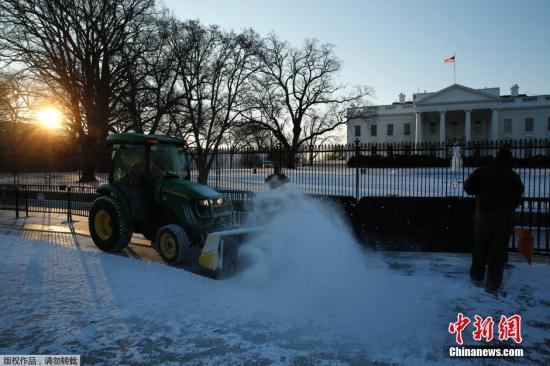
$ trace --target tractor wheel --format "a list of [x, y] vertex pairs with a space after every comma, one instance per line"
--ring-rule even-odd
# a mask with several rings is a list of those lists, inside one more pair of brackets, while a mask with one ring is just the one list
[[158, 232], [155, 244], [157, 251], [164, 261], [169, 264], [178, 264], [182, 262], [185, 256], [185, 254], [190, 244], [190, 241], [185, 231], [181, 226], [173, 224], [163, 226]]
[[107, 196], [103, 196], [96, 199], [92, 204], [89, 214], [89, 228], [92, 239], [98, 248], [107, 252], [117, 252], [125, 248], [130, 242], [132, 234], [132, 230], [131, 226], [127, 221], [120, 203], [111, 197]]

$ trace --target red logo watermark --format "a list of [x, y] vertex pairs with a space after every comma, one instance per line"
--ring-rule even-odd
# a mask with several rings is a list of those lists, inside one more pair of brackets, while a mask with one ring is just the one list
[[[498, 339], [501, 341], [505, 341], [511, 339], [518, 344], [522, 343], [521, 328], [521, 315], [515, 314], [509, 317], [502, 315], [498, 324]], [[480, 341], [491, 342], [493, 339], [493, 331], [495, 323], [491, 316], [484, 318], [478, 315], [475, 315], [473, 325], [475, 329], [472, 333], [472, 336], [475, 341]], [[463, 341], [462, 333], [471, 322], [471, 319], [461, 313], [457, 313], [457, 321], [449, 324], [448, 329], [449, 333], [455, 335], [455, 340], [457, 344], [462, 345]]]

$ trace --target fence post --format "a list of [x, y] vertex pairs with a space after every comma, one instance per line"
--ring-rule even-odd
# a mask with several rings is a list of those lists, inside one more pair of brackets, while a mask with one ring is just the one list
[[29, 211], [28, 198], [28, 186], [25, 186], [24, 190], [25, 192], [25, 212], [27, 218], [28, 216]]
[[357, 137], [355, 140], [355, 156], [356, 160], [355, 175], [355, 196], [356, 200], [359, 200], [359, 161], [360, 151], [359, 144], [359, 140]]
[[72, 220], [71, 207], [71, 188], [69, 185], [67, 188], [67, 221], [69, 224]]
[[19, 218], [19, 186], [17, 183], [15, 186], [15, 204], [16, 218]]

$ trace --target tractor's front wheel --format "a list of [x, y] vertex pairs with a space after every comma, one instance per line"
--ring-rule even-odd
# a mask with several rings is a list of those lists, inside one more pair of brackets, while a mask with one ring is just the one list
[[129, 243], [131, 239], [132, 233], [131, 225], [127, 221], [120, 203], [111, 197], [107, 196], [103, 196], [96, 199], [92, 204], [89, 214], [89, 228], [92, 239], [98, 248], [107, 252], [116, 252], [125, 248]]
[[174, 224], [162, 226], [157, 234], [156, 242], [155, 242], [158, 253], [167, 264], [178, 264], [182, 262], [185, 256], [185, 254], [190, 244], [190, 241], [186, 233], [182, 227]]

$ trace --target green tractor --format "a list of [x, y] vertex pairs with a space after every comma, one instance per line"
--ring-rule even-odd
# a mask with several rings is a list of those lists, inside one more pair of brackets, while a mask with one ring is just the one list
[[116, 252], [125, 248], [129, 243], [133, 233], [139, 233], [152, 242], [154, 247], [165, 262], [174, 265], [179, 264], [189, 257], [191, 247], [201, 248], [198, 260], [201, 267], [214, 274], [224, 273], [235, 268], [236, 252], [237, 247], [252, 230], [235, 228], [232, 221], [233, 210], [231, 201], [212, 188], [191, 181], [186, 149], [183, 141], [172, 137], [131, 133], [110, 134], [105, 141], [111, 150], [111, 166], [108, 184], [103, 184], [98, 187], [98, 192], [101, 196], [94, 201], [89, 211], [89, 227], [92, 239], [98, 248], [107, 252]]

